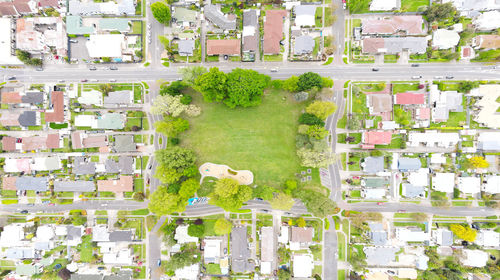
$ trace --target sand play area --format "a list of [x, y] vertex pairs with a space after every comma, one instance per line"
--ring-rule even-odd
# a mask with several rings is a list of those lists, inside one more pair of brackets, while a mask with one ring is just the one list
[[253, 173], [248, 170], [232, 170], [229, 166], [211, 163], [208, 162], [203, 164], [199, 167], [199, 171], [201, 175], [201, 179], [200, 182], [202, 182], [205, 176], [214, 177], [218, 179], [227, 178], [231, 178], [236, 180], [242, 185], [249, 185], [253, 183]]

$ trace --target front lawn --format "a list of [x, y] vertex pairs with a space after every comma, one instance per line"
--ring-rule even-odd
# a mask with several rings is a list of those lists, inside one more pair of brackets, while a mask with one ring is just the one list
[[256, 107], [231, 109], [222, 104], [204, 102], [201, 94], [193, 93], [193, 103], [201, 107], [202, 115], [189, 119], [191, 128], [181, 135], [181, 143], [196, 152], [198, 165], [207, 162], [211, 162], [219, 164], [225, 164], [236, 170], [249, 170], [253, 172], [256, 183], [261, 184], [282, 182], [292, 177], [294, 173], [300, 171], [300, 162], [296, 154], [295, 137], [298, 126], [297, 119], [305, 104], [296, 103], [290, 94], [277, 91], [271, 91], [264, 95], [262, 104]]
[[93, 252], [92, 235], [86, 235], [82, 237], [82, 242], [79, 246], [80, 256], [80, 261], [84, 263], [90, 263], [92, 260]]
[[419, 83], [394, 83], [392, 87], [392, 90], [393, 94], [400, 93], [402, 93], [410, 91], [417, 91], [419, 86]]
[[221, 269], [219, 264], [211, 263], [206, 265], [206, 273], [210, 275], [220, 275], [221, 273]]
[[401, 9], [399, 10], [406, 12], [414, 12], [421, 11], [427, 7], [429, 6], [429, 0], [401, 0]]

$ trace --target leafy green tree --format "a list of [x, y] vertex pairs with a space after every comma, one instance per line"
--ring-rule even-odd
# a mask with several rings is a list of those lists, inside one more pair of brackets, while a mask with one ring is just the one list
[[459, 238], [466, 241], [473, 242], [474, 242], [477, 236], [477, 231], [467, 226], [467, 227], [457, 224], [451, 224], [449, 227], [452, 232]]
[[176, 146], [176, 147], [169, 148], [156, 151], [155, 156], [156, 160], [162, 165], [166, 166], [167, 168], [174, 169], [182, 173], [182, 171], [188, 168], [193, 166], [196, 160], [196, 156], [194, 152], [190, 150]]
[[106, 95], [110, 92], [113, 91], [113, 86], [111, 84], [107, 83], [105, 84], [100, 84], [99, 87], [99, 91], [100, 91], [105, 95]]
[[323, 194], [315, 191], [302, 189], [298, 189], [294, 192], [294, 196], [302, 201], [310, 213], [317, 217], [325, 217], [331, 215], [335, 213], [336, 204], [326, 196]]
[[205, 231], [205, 227], [203, 224], [195, 225], [197, 224], [192, 224], [188, 226], [188, 235], [193, 236], [191, 237], [196, 237], [200, 238], [204, 237]]
[[159, 179], [162, 183], [167, 184], [171, 184], [176, 182], [180, 180], [183, 175], [183, 174], [176, 171], [175, 169], [171, 169], [163, 165], [159, 165], [156, 169], [154, 176], [155, 178]]
[[290, 251], [285, 247], [279, 247], [277, 251], [278, 255], [278, 256], [280, 263], [288, 263], [290, 261], [291, 257]]
[[217, 67], [212, 67], [209, 71], [199, 76], [195, 79], [195, 83], [196, 89], [202, 93], [205, 101], [210, 102], [222, 102], [226, 98], [227, 94], [226, 88], [227, 76], [224, 72], [220, 71]]
[[469, 93], [473, 88], [477, 88], [479, 85], [479, 83], [478, 82], [470, 81], [464, 81], [459, 84], [458, 90], [461, 92]]
[[292, 93], [298, 91], [298, 86], [299, 78], [296, 76], [292, 76], [287, 79], [283, 81], [282, 88], [287, 91]]
[[252, 188], [248, 186], [244, 185], [239, 185], [238, 181], [230, 178], [224, 178], [217, 181], [215, 185], [214, 191], [209, 195], [210, 199], [210, 203], [220, 207], [227, 211], [236, 210], [242, 207], [244, 202], [250, 200], [252, 197]]
[[326, 77], [322, 77], [322, 87], [325, 88], [332, 88], [334, 84], [333, 80], [330, 78]]
[[182, 182], [178, 193], [181, 197], [182, 198], [186, 200], [192, 197], [193, 197], [196, 192], [200, 187], [199, 181], [193, 178], [191, 178]]
[[184, 245], [179, 253], [176, 253], [171, 256], [169, 260], [165, 262], [163, 266], [165, 270], [168, 275], [173, 276], [176, 269], [182, 268], [196, 263], [200, 262], [201, 258], [201, 253], [195, 245]]
[[299, 227], [306, 227], [306, 220], [305, 222], [304, 218], [301, 217], [297, 219], [296, 224]]
[[158, 35], [158, 39], [163, 46], [166, 51], [167, 49], [167, 52], [171, 52], [170, 40], [166, 37], [162, 35]]
[[229, 234], [232, 230], [232, 226], [233, 226], [232, 222], [224, 218], [221, 218], [217, 219], [214, 225], [214, 232], [218, 235], [224, 235]]
[[426, 10], [424, 14], [427, 18], [428, 22], [431, 22], [444, 20], [454, 16], [455, 15], [457, 11], [456, 9], [451, 2], [446, 3], [442, 4], [434, 2], [432, 6], [431, 6]]
[[[291, 273], [288, 269], [280, 268], [278, 271], [278, 280], [287, 280], [291, 279]], [[280, 248], [282, 248], [281, 246]]]
[[253, 189], [253, 197], [258, 198], [260, 198], [267, 201], [271, 200], [273, 197], [275, 190], [274, 188], [264, 185], [259, 185]]
[[324, 126], [325, 124], [325, 122], [321, 119], [316, 116], [316, 115], [308, 113], [304, 113], [299, 116], [299, 124], [314, 125]]
[[317, 117], [322, 120], [326, 120], [328, 116], [332, 114], [336, 111], [337, 107], [335, 103], [327, 101], [315, 101], [305, 108], [307, 113], [315, 115]]
[[287, 180], [284, 185], [283, 191], [287, 194], [290, 195], [296, 190], [298, 185], [296, 180]]
[[201, 76], [206, 73], [207, 73], [207, 69], [205, 67], [201, 66], [193, 66], [189, 67], [179, 68], [179, 74], [181, 74], [183, 81], [191, 85], [194, 85], [197, 78]]
[[250, 69], [246, 69], [236, 68], [227, 75], [227, 98], [223, 101], [228, 107], [233, 108], [237, 106], [247, 107], [259, 105], [262, 101], [263, 90], [268, 87], [270, 81], [270, 77]]
[[271, 207], [274, 209], [283, 210], [290, 210], [296, 202], [291, 198], [293, 197], [282, 192], [281, 192], [274, 196], [274, 197], [270, 202]]
[[189, 129], [189, 123], [187, 120], [180, 118], [166, 118], [165, 120], [159, 121], [154, 124], [156, 131], [157, 132], [170, 137], [175, 137], [180, 133], [188, 129]]
[[165, 114], [169, 115], [173, 117], [178, 117], [186, 110], [187, 106], [181, 103], [181, 96], [161, 95], [156, 97], [151, 107], [151, 112], [158, 115]]
[[174, 81], [169, 85], [165, 85], [161, 87], [159, 94], [162, 95], [166, 95], [166, 94], [174, 96], [181, 95], [183, 90], [187, 88], [188, 86], [184, 82], [180, 81]]
[[299, 80], [297, 84], [298, 88], [299, 91], [308, 90], [314, 88], [321, 89], [323, 84], [323, 80], [321, 76], [319, 74], [312, 72], [307, 72], [299, 76]]
[[310, 138], [311, 137], [318, 139], [324, 139], [329, 133], [329, 131], [324, 128], [324, 127], [316, 125], [314, 125], [308, 127], [307, 134]]
[[150, 5], [151, 9], [151, 10], [154, 17], [157, 21], [165, 25], [166, 25], [170, 24], [171, 16], [171, 12], [169, 6], [165, 4], [167, 3], [161, 2], [156, 2]]
[[148, 205], [149, 210], [159, 216], [168, 215], [175, 212], [183, 212], [187, 204], [187, 200], [182, 202], [182, 198], [179, 195], [170, 193], [168, 192], [167, 187], [161, 186], [150, 196], [150, 201]]
[[300, 148], [297, 152], [297, 154], [301, 160], [301, 165], [306, 167], [310, 167], [317, 168], [326, 167], [334, 162], [336, 158], [334, 154], [328, 149], [323, 150], [321, 151], [317, 151], [309, 149], [304, 148]]

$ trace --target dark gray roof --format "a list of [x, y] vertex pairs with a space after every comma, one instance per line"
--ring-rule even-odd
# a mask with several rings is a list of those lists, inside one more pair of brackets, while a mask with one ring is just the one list
[[254, 265], [248, 261], [251, 256], [250, 250], [248, 246], [247, 233], [247, 227], [245, 226], [232, 228], [231, 237], [231, 267], [233, 272], [238, 273], [242, 273], [246, 271], [253, 271]]
[[132, 103], [131, 100], [130, 95], [131, 97], [131, 91], [127, 90], [122, 90], [124, 91], [116, 91], [110, 92], [109, 91], [108, 96], [104, 96], [104, 100], [103, 104], [106, 106], [107, 104], [108, 106], [115, 105], [128, 105]]
[[73, 240], [81, 238], [82, 234], [82, 230], [81, 227], [69, 226], [67, 226], [67, 237], [66, 235], [67, 240]]
[[187, 40], [180, 40], [178, 43], [178, 51], [180, 55], [185, 56], [192, 56], [195, 48], [195, 41], [191, 39]]
[[243, 26], [257, 26], [257, 14], [256, 10], [252, 9], [251, 9], [243, 12]]
[[405, 183], [403, 183], [404, 196], [408, 198], [416, 198], [421, 196], [419, 195], [425, 195], [425, 187], [423, 186], [415, 186], [411, 184]]
[[441, 230], [442, 238], [442, 244], [438, 244], [440, 245], [445, 246], [451, 246], [453, 243], [453, 232], [452, 232], [448, 230], [443, 230], [442, 232]]
[[120, 172], [120, 168], [119, 167], [118, 162], [111, 158], [107, 158], [105, 162], [105, 172], [108, 173], [118, 173]]
[[398, 168], [400, 171], [404, 171], [417, 170], [421, 168], [421, 162], [419, 158], [412, 158], [400, 157], [398, 161]]
[[373, 244], [379, 246], [386, 245], [388, 240], [388, 233], [384, 231], [378, 231], [374, 232], [370, 232], [370, 239], [371, 239]]
[[44, 93], [42, 92], [26, 92], [26, 94], [25, 95], [21, 97], [22, 101], [22, 103], [37, 104], [39, 104], [43, 102], [44, 97]]
[[134, 144], [134, 139], [133, 135], [117, 135], [113, 138], [115, 138], [114, 146], [114, 150], [117, 152], [131, 152], [136, 151], [137, 148], [135, 142]]
[[70, 192], [93, 192], [95, 189], [95, 185], [93, 181], [87, 181], [77, 180], [75, 181], [55, 181], [54, 184], [54, 191], [57, 192], [61, 192], [65, 191]]
[[222, 29], [236, 29], [236, 19], [232, 20], [230, 20], [221, 12], [220, 7], [219, 7], [215, 5], [205, 5], [204, 8], [204, 14], [205, 18], [212, 22], [215, 25]]
[[37, 124], [36, 121], [36, 112], [34, 111], [25, 111], [21, 113], [18, 120], [21, 126], [25, 127], [30, 126], [34, 126]]
[[48, 177], [39, 177], [25, 176], [21, 176], [16, 179], [16, 189], [21, 191], [28, 190], [39, 191], [39, 192], [48, 190]]
[[130, 270], [123, 270], [125, 271], [120, 271], [116, 274], [114, 275], [110, 275], [104, 276], [104, 280], [128, 280], [132, 279], [132, 271]]
[[312, 53], [313, 49], [314, 49], [315, 43], [314, 39], [310, 36], [306, 35], [304, 35], [295, 38], [294, 50], [294, 54], [296, 55], [300, 55]]
[[382, 157], [369, 157], [365, 158], [363, 170], [368, 173], [375, 173], [384, 171], [384, 158]]
[[74, 160], [73, 164], [73, 168], [72, 170], [74, 174], [79, 175], [90, 175], [95, 174], [96, 164], [95, 162], [91, 162], [88, 158], [86, 162], [84, 157], [75, 157]]
[[123, 174], [133, 174], [134, 170], [133, 164], [134, 162], [133, 157], [129, 156], [120, 156], [118, 164], [119, 165], [120, 173]]
[[112, 242], [129, 242], [133, 240], [133, 234], [132, 230], [120, 230], [118, 231], [113, 231], [109, 233], [109, 241]]

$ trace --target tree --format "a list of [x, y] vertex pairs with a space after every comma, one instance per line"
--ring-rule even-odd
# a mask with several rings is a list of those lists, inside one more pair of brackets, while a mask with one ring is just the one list
[[325, 125], [324, 121], [316, 116], [316, 115], [308, 113], [304, 113], [299, 116], [299, 124], [314, 125], [324, 126]]
[[100, 84], [99, 87], [99, 92], [100, 90], [103, 94], [107, 95], [109, 92], [113, 91], [113, 86], [111, 84], [107, 83], [105, 84]]
[[347, 122], [347, 129], [352, 130], [358, 130], [362, 128], [361, 123], [362, 119], [360, 115], [356, 114], [352, 115], [351, 116]]
[[196, 160], [196, 156], [194, 152], [190, 150], [176, 146], [176, 147], [169, 148], [156, 151], [155, 156], [156, 160], [162, 165], [175, 170], [181, 172], [190, 167], [193, 166]]
[[328, 77], [322, 77], [322, 87], [325, 88], [332, 88], [334, 83], [332, 79]]
[[297, 154], [301, 160], [301, 165], [306, 167], [310, 167], [317, 168], [326, 167], [334, 162], [336, 158], [334, 154], [328, 149], [321, 151], [317, 151], [309, 149], [304, 148], [300, 148], [297, 152]]
[[197, 78], [206, 73], [207, 73], [207, 69], [205, 67], [201, 66], [193, 66], [189, 67], [179, 68], [179, 74], [181, 74], [183, 81], [189, 84], [194, 85], [195, 82]]
[[204, 237], [205, 231], [205, 226], [202, 224], [198, 225], [194, 224], [192, 224], [188, 226], [188, 234], [189, 236], [201, 238]]
[[156, 131], [157, 132], [170, 137], [177, 137], [178, 134], [188, 129], [189, 129], [189, 123], [187, 120], [180, 118], [166, 118], [165, 120], [159, 121], [154, 124]]
[[165, 50], [170, 53], [171, 52], [171, 48], [169, 39], [162, 35], [158, 35], [158, 39], [162, 45], [163, 45]]
[[155, 99], [151, 108], [151, 112], [158, 115], [163, 114], [171, 115], [173, 117], [178, 117], [182, 113], [183, 113], [187, 106], [181, 103], [181, 96], [161, 95]]
[[167, 187], [161, 186], [150, 196], [150, 201], [148, 205], [149, 210], [159, 216], [168, 215], [175, 212], [183, 212], [187, 203], [187, 199], [186, 201], [182, 201], [180, 196], [168, 192]]
[[236, 68], [227, 75], [227, 98], [223, 101], [228, 107], [233, 108], [237, 106], [247, 107], [259, 105], [262, 100], [262, 96], [264, 89], [268, 87], [270, 81], [270, 77], [250, 69], [246, 69]]
[[286, 211], [291, 209], [295, 203], [295, 202], [292, 197], [292, 196], [286, 194], [282, 192], [281, 192], [276, 195], [273, 198], [270, 202], [270, 204], [273, 209], [284, 210]]
[[232, 226], [233, 226], [232, 222], [224, 218], [221, 218], [217, 219], [214, 225], [214, 232], [218, 235], [224, 235], [229, 234], [232, 230]]
[[168, 94], [174, 96], [181, 95], [183, 90], [187, 88], [188, 87], [184, 82], [180, 81], [175, 81], [170, 84], [171, 85], [166, 86], [162, 86], [160, 90], [159, 94], [162, 95]]
[[321, 89], [323, 84], [323, 80], [321, 76], [319, 74], [312, 72], [307, 72], [299, 76], [299, 79], [297, 84], [299, 92], [300, 91], [308, 90], [314, 88]]
[[484, 157], [478, 156], [474, 156], [468, 159], [468, 163], [469, 165], [475, 168], [485, 168], [489, 167], [489, 163]]
[[222, 102], [226, 97], [226, 89], [227, 75], [216, 67], [212, 67], [209, 71], [199, 76], [195, 80], [195, 85], [196, 89], [202, 93], [205, 101], [210, 102]]
[[292, 93], [298, 91], [298, 86], [299, 78], [296, 76], [292, 76], [287, 79], [283, 81], [282, 88], [287, 91]]
[[[291, 273], [288, 269], [282, 268], [281, 267], [278, 271], [277, 276], [278, 274], [278, 280], [287, 280], [291, 279]], [[281, 246], [280, 249], [282, 248]]]
[[280, 246], [277, 251], [278, 255], [278, 256], [280, 263], [286, 263], [290, 261], [291, 256], [290, 252], [286, 247], [282, 247]]
[[133, 199], [137, 201], [143, 201], [145, 198], [145, 196], [143, 192], [135, 192], [133, 195]]
[[413, 220], [420, 222], [428, 221], [428, 215], [424, 213], [420, 213], [416, 212], [415, 213], [411, 213], [410, 215]]
[[285, 184], [283, 189], [284, 193], [289, 194], [287, 195], [292, 195], [293, 191], [295, 191], [296, 188], [297, 190], [297, 181], [293, 180], [289, 180], [285, 181]]
[[157, 21], [165, 25], [169, 25], [171, 18], [171, 12], [169, 6], [165, 4], [167, 3], [161, 2], [156, 2], [150, 5], [151, 9], [151, 10], [154, 17]]
[[426, 10], [424, 14], [427, 18], [427, 21], [430, 22], [439, 21], [452, 17], [457, 13], [456, 9], [451, 2], [441, 4], [434, 2], [432, 6], [431, 6]]
[[451, 224], [449, 227], [452, 232], [459, 238], [466, 241], [470, 242], [474, 242], [475, 240], [477, 235], [477, 231], [467, 226], [463, 226], [459, 224]]
[[315, 191], [303, 189], [298, 189], [294, 192], [294, 196], [302, 201], [310, 213], [317, 217], [325, 217], [329, 215], [335, 214], [336, 210], [336, 204], [326, 196], [323, 194]]
[[203, 224], [203, 219], [199, 218], [197, 219], [193, 222], [195, 225], [199, 225]]
[[20, 50], [16, 50], [16, 55], [20, 61], [27, 65], [36, 66], [40, 66], [44, 63], [43, 62], [41, 59], [37, 58], [32, 58], [30, 53], [27, 51]]
[[250, 200], [252, 196], [252, 191], [251, 187], [244, 185], [239, 185], [238, 181], [234, 179], [230, 178], [224, 178], [219, 180], [215, 183], [215, 187], [213, 192], [209, 195], [210, 199], [210, 203], [218, 206], [222, 208], [227, 211], [236, 210], [242, 207], [244, 202]]
[[298, 227], [305, 227], [306, 225], [306, 221], [301, 217], [297, 219], [296, 224]]
[[264, 185], [259, 185], [253, 189], [253, 197], [258, 198], [260, 198], [267, 201], [271, 200], [273, 197], [275, 189], [271, 187]]
[[324, 139], [329, 133], [329, 131], [324, 128], [324, 127], [316, 125], [312, 125], [314, 126], [309, 126], [307, 131], [307, 135], [316, 139]]
[[317, 117], [322, 120], [326, 120], [328, 116], [332, 114], [336, 111], [337, 107], [336, 106], [333, 102], [325, 101], [315, 101], [305, 108], [307, 113], [315, 115]]
[[186, 200], [192, 197], [193, 197], [196, 192], [200, 187], [199, 181], [193, 178], [185, 180], [181, 184], [180, 189], [178, 193], [180, 197]]

